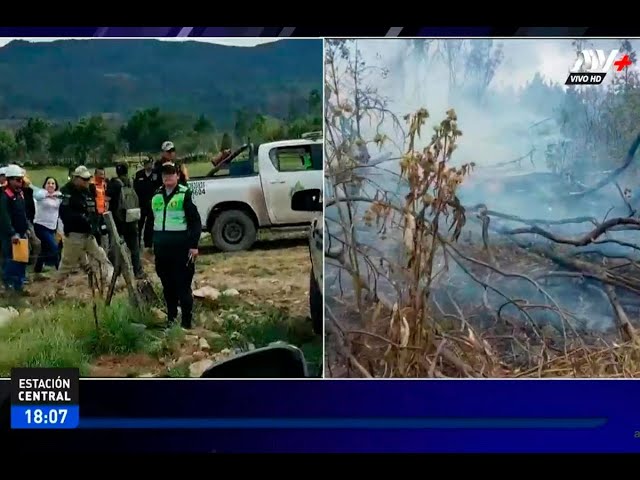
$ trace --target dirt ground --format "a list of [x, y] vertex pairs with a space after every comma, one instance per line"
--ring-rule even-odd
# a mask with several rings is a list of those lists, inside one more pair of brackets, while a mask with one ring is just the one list
[[[252, 305], [261, 308], [271, 306], [286, 312], [287, 317], [303, 322], [309, 315], [309, 303], [308, 290], [311, 265], [305, 231], [270, 236], [257, 242], [250, 251], [231, 253], [218, 252], [213, 249], [208, 238], [203, 238], [193, 286], [194, 290], [206, 286], [213, 287], [221, 292], [231, 288], [238, 291], [237, 297], [250, 309]], [[210, 339], [217, 334], [206, 330], [201, 319], [206, 306], [196, 299], [196, 327], [185, 335], [177, 352], [173, 352], [169, 358], [158, 358], [150, 354], [138, 353], [124, 356], [104, 355], [91, 362], [91, 376], [102, 377], [158, 376], [172, 367], [188, 366], [195, 361], [206, 359], [216, 360], [215, 348], [202, 352], [198, 345], [200, 339]], [[29, 268], [30, 281], [27, 286], [28, 297], [24, 298], [25, 307], [36, 309], [64, 298], [79, 301], [92, 301], [86, 274], [76, 272], [67, 280], [64, 290], [50, 278], [36, 279]], [[142, 257], [144, 270], [152, 281], [160, 283], [155, 274], [152, 255], [144, 253]], [[115, 295], [122, 295], [125, 291], [125, 283], [120, 278]]]
[[250, 251], [233, 253], [216, 253], [210, 248], [203, 248], [201, 257], [198, 261], [194, 283], [195, 289], [207, 285], [221, 290], [232, 288], [238, 290], [246, 301], [258, 304], [267, 304], [285, 308], [295, 315], [309, 315], [308, 289], [311, 266], [305, 233], [260, 241]]

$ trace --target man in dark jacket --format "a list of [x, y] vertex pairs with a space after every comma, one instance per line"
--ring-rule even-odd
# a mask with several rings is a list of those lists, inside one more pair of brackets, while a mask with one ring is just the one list
[[164, 141], [161, 146], [161, 158], [155, 162], [154, 167], [154, 171], [157, 176], [157, 188], [160, 188], [162, 185], [162, 166], [166, 163], [175, 163], [176, 156], [176, 152], [175, 145], [170, 141]]
[[161, 186], [161, 180], [160, 176], [154, 169], [153, 159], [149, 156], [144, 163], [144, 168], [136, 172], [134, 180], [134, 188], [139, 198], [141, 217], [138, 226], [138, 236], [142, 236], [143, 246], [148, 249], [152, 249], [153, 227], [153, 219], [151, 209], [151, 200], [156, 190]]
[[60, 189], [62, 200], [60, 208], [60, 219], [63, 223], [64, 233], [62, 256], [58, 272], [60, 276], [67, 276], [74, 268], [81, 267], [85, 269], [96, 268], [103, 281], [109, 281], [113, 273], [113, 267], [105, 252], [98, 244], [95, 236], [100, 223], [96, 207], [95, 196], [91, 194], [90, 189], [91, 174], [85, 166], [79, 166], [73, 171], [71, 180]]
[[[135, 209], [133, 205], [127, 206], [123, 204], [123, 190], [128, 189], [128, 195], [137, 195], [133, 188], [133, 184], [128, 175], [128, 167], [125, 163], [120, 163], [115, 166], [117, 176], [109, 181], [106, 193], [107, 198], [109, 199], [109, 211], [111, 211], [119, 234], [126, 244], [130, 252], [132, 264], [136, 278], [142, 278], [143, 274], [140, 257], [139, 239], [138, 230], [138, 223], [140, 216], [140, 209], [138, 206], [136, 218], [127, 218], [128, 214], [127, 210], [132, 207]], [[139, 197], [135, 203], [139, 206]], [[129, 211], [129, 216], [133, 213]]]
[[19, 243], [21, 239], [27, 239], [29, 224], [26, 205], [23, 192], [23, 182], [24, 172], [22, 168], [16, 165], [10, 165], [6, 170], [7, 183], [0, 195], [0, 238], [3, 260], [3, 281], [6, 288], [18, 292], [22, 292], [26, 279], [26, 263], [13, 261], [13, 245]]
[[167, 307], [168, 322], [172, 323], [176, 321], [179, 305], [182, 311], [181, 325], [186, 329], [191, 328], [192, 321], [193, 299], [191, 286], [195, 270], [195, 260], [198, 255], [198, 248], [201, 231], [201, 220], [196, 207], [193, 203], [191, 191], [188, 187], [179, 184], [179, 173], [174, 163], [165, 163], [162, 167], [162, 175], [163, 185], [153, 197], [151, 203], [154, 220], [154, 233], [153, 237], [156, 271], [162, 283], [163, 291]]
[[160, 174], [162, 166], [166, 163], [174, 163], [178, 172], [178, 183], [187, 187], [189, 177], [186, 165], [183, 161], [176, 161], [176, 148], [172, 141], [164, 141], [161, 147], [162, 152], [161, 159], [156, 164], [156, 169]]

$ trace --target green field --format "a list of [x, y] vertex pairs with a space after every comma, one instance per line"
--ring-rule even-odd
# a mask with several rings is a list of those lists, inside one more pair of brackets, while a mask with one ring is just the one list
[[[31, 168], [27, 169], [27, 173], [33, 184], [38, 187], [41, 187], [47, 177], [53, 177], [58, 181], [61, 186], [67, 182], [68, 172], [66, 167], [58, 166], [50, 166], [45, 168]], [[211, 163], [206, 161], [198, 161], [200, 162], [187, 163], [188, 171], [190, 177], [202, 177], [206, 175], [212, 167]], [[282, 167], [288, 171], [299, 170], [302, 162], [297, 154], [280, 154], [279, 159]], [[129, 169], [129, 173], [132, 178], [136, 174], [134, 173], [142, 167], [131, 162]], [[105, 168], [108, 179], [115, 177], [115, 166]], [[223, 169], [217, 174], [224, 175], [227, 170]], [[257, 171], [257, 164], [254, 170]]]
[[[47, 177], [53, 177], [62, 185], [67, 182], [68, 172], [66, 167], [52, 166], [53, 167], [39, 168], [33, 168], [27, 169], [27, 173], [32, 182], [36, 186], [41, 187]], [[207, 162], [187, 163], [190, 176], [198, 176], [205, 175], [211, 168], [211, 164]], [[107, 178], [115, 177], [115, 167], [106, 167]], [[130, 176], [133, 176], [140, 167], [134, 166], [130, 166]]]

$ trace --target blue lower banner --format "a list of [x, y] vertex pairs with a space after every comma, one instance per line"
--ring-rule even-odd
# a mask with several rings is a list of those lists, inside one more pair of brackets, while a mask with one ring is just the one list
[[[283, 381], [167, 380], [81, 380], [80, 385], [80, 417], [76, 429], [70, 429], [78, 418], [78, 407], [63, 407], [68, 415], [62, 423], [57, 406], [14, 407], [9, 416], [9, 382], [0, 382], [0, 399], [5, 399], [2, 419], [11, 449], [35, 451], [216, 452], [333, 452], [337, 453], [430, 452], [436, 453], [543, 452], [585, 453], [598, 452], [640, 452], [640, 382], [629, 380], [451, 380], [400, 381], [352, 380]], [[37, 436], [20, 428], [43, 428]], [[67, 429], [53, 430], [52, 419], [57, 429], [63, 423]], [[17, 429], [9, 430], [9, 417]], [[33, 427], [38, 411], [39, 427]]]
[[73, 429], [78, 427], [79, 423], [79, 406], [61, 405], [20, 405], [16, 406], [11, 406], [11, 429]]

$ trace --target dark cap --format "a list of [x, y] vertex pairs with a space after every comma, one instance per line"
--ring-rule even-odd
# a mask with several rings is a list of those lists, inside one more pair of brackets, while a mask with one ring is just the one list
[[161, 165], [161, 173], [164, 174], [174, 174], [178, 172], [178, 170], [175, 164], [170, 162], [168, 162]]
[[119, 176], [123, 176], [128, 174], [128, 165], [125, 163], [117, 163], [115, 166], [115, 170], [117, 175]]

